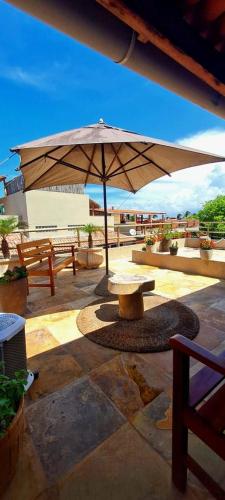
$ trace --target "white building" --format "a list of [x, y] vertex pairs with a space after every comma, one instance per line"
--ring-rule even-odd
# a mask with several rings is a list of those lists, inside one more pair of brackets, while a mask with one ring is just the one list
[[[82, 226], [90, 222], [103, 227], [104, 222], [102, 216], [94, 216], [90, 215], [90, 200], [88, 195], [84, 194], [84, 187], [81, 185], [71, 185], [59, 186], [23, 192], [23, 179], [21, 175], [12, 180], [4, 183], [5, 189], [5, 197], [0, 200], [4, 207], [4, 215], [16, 215], [28, 226], [30, 230], [56, 230], [60, 228], [66, 228], [71, 229], [75, 226]], [[109, 226], [114, 225], [113, 217], [109, 217]], [[59, 236], [59, 231], [56, 232]]]

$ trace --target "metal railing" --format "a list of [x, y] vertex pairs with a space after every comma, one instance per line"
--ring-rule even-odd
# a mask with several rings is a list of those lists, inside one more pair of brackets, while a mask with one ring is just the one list
[[222, 221], [208, 221], [200, 222], [199, 225], [199, 231], [206, 234], [212, 238], [213, 239], [220, 239], [225, 238], [225, 220], [220, 220]]
[[[153, 231], [166, 229], [169, 230], [175, 230], [185, 232], [191, 227], [193, 228], [197, 221], [164, 220], [166, 221], [153, 221], [150, 223], [136, 223], [120, 224], [112, 226], [108, 226], [108, 234], [109, 246], [119, 246], [129, 244], [139, 243], [144, 240], [145, 236]], [[79, 247], [87, 243], [87, 235], [85, 238], [82, 229], [83, 226], [77, 226], [73, 228], [66, 226], [67, 227], [41, 228], [40, 229], [29, 227], [22, 229], [15, 230], [9, 238], [9, 245], [12, 250], [16, 250], [16, 244], [26, 242], [24, 241], [39, 239], [48, 237], [53, 239], [62, 238], [70, 239], [70, 242]], [[95, 246], [104, 246], [104, 231], [102, 237], [94, 236], [93, 238]], [[13, 235], [18, 235], [17, 241], [13, 244]], [[132, 229], [135, 229], [135, 234], [132, 234]]]

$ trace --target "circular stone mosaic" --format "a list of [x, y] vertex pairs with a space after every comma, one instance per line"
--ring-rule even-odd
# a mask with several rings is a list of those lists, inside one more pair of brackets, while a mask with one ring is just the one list
[[129, 321], [120, 318], [118, 312], [118, 300], [98, 300], [82, 309], [77, 318], [77, 325], [81, 333], [86, 336], [89, 340], [107, 347], [122, 351], [143, 352], [156, 352], [170, 350], [169, 340], [172, 336], [179, 333], [192, 340], [197, 334], [199, 330], [199, 321], [197, 315], [189, 308], [178, 301], [152, 294], [144, 297], [144, 318], [137, 320]]

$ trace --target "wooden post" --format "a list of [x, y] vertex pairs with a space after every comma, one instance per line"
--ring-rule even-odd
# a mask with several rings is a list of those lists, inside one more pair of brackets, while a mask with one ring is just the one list
[[53, 271], [53, 268], [52, 255], [50, 255], [48, 256], [49, 272], [50, 279], [51, 295], [54, 296], [55, 294], [55, 283]]
[[120, 245], [120, 230], [119, 225], [116, 229], [117, 237], [117, 247], [121, 246]]
[[80, 229], [78, 228], [76, 228], [77, 233], [77, 237], [78, 247], [80, 247]]
[[131, 320], [140, 319], [143, 317], [144, 313], [144, 306], [142, 293], [136, 292], [137, 293], [119, 295], [119, 316], [124, 319]]
[[188, 405], [189, 393], [189, 358], [187, 354], [182, 353], [175, 349], [174, 348], [173, 357], [173, 421], [172, 444], [172, 479], [175, 485], [180, 491], [184, 492], [186, 488], [187, 478], [187, 462], [188, 440], [188, 430], [183, 421], [183, 414]]
[[73, 258], [72, 266], [73, 268], [73, 275], [76, 275], [76, 271], [75, 256], [75, 249], [73, 244], [71, 247], [71, 250]]

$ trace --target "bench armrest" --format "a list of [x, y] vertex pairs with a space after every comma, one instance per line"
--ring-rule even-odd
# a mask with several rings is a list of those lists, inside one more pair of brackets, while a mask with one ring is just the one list
[[200, 362], [209, 367], [215, 371], [219, 373], [225, 377], [225, 363], [222, 361], [210, 351], [181, 335], [175, 335], [169, 340], [170, 344], [173, 349], [181, 352], [189, 357], [192, 357], [196, 359]]
[[[52, 245], [53, 248], [53, 252], [55, 256], [58, 253], [67, 253], [70, 248], [72, 256], [74, 256], [75, 249], [75, 245], [73, 244], [66, 244], [60, 243], [62, 244], [58, 244]], [[59, 248], [59, 251], [57, 253], [57, 248]], [[60, 250], [61, 246], [62, 248], [62, 250]], [[68, 251], [67, 249], [68, 247]], [[63, 250], [64, 249], [66, 250]]]

